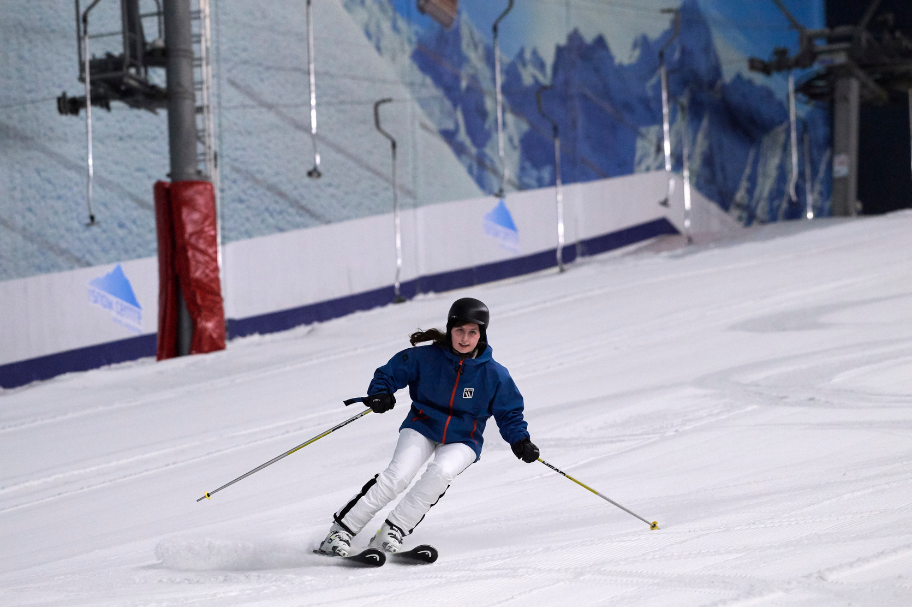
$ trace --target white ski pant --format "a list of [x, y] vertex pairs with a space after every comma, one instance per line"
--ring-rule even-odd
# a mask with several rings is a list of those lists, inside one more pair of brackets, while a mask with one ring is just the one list
[[405, 490], [429, 458], [434, 457], [421, 477], [390, 513], [386, 519], [408, 536], [421, 521], [430, 509], [443, 495], [455, 477], [475, 461], [476, 455], [472, 448], [462, 443], [441, 444], [431, 440], [414, 430], [407, 428], [401, 431], [392, 460], [387, 468], [365, 484], [361, 491], [334, 515], [334, 519], [354, 534], [360, 532], [378, 512]]

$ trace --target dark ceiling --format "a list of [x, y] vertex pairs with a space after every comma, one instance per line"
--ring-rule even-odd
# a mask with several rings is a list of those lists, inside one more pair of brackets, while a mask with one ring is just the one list
[[[878, 106], [866, 105], [862, 107], [860, 124], [858, 194], [865, 214], [880, 214], [903, 208], [912, 208], [912, 159], [910, 129], [910, 102], [908, 97], [898, 96], [887, 105]], [[858, 24], [869, 6], [869, 0], [826, 0], [826, 18], [828, 27]], [[912, 0], [881, 0], [872, 20], [873, 27], [888, 14], [892, 13], [894, 27], [912, 39]]]

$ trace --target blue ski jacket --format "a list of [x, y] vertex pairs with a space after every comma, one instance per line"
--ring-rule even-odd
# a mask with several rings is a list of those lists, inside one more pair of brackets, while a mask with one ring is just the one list
[[486, 421], [493, 416], [504, 440], [511, 444], [530, 437], [523, 416], [523, 398], [506, 368], [493, 360], [490, 344], [477, 358], [462, 358], [436, 343], [406, 349], [393, 356], [387, 364], [377, 369], [368, 389], [368, 395], [384, 392], [393, 393], [408, 386], [411, 399], [411, 408], [400, 429], [411, 428], [433, 441], [441, 443], [465, 443], [476, 452], [476, 461], [480, 458]]

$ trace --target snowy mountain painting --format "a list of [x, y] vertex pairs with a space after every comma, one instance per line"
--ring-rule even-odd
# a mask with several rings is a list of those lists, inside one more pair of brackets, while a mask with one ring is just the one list
[[[497, 138], [492, 25], [507, 1], [462, 0], [456, 22], [447, 30], [418, 11], [414, 0], [322, 0], [313, 3], [318, 133], [323, 177], [311, 180], [305, 175], [313, 165], [304, 5], [296, 0], [276, 0], [269, 3], [213, 3], [214, 76], [222, 238], [227, 243], [392, 212], [389, 144], [375, 129], [372, 105], [381, 98], [394, 99], [382, 109], [383, 125], [399, 142], [397, 190], [404, 209], [477, 198], [497, 192], [503, 179]], [[739, 0], [646, 0], [624, 4], [572, 0], [560, 3], [519, 2], [501, 24], [506, 192], [545, 187], [556, 183], [551, 124], [537, 111], [536, 94], [542, 85], [543, 109], [560, 127], [563, 183], [577, 183], [663, 169], [658, 51], [675, 35], [668, 6], [681, 10], [681, 29], [666, 51], [673, 105], [671, 111], [674, 170], [680, 172], [686, 140], [694, 186], [745, 225], [798, 217], [804, 206], [804, 146], [799, 146], [798, 204], [788, 200], [789, 138], [784, 79], [747, 72], [747, 56], [768, 57], [776, 45], [797, 45], [797, 35], [772, 2]], [[167, 116], [118, 106], [93, 112], [95, 226], [87, 229], [85, 124], [83, 117], [59, 116], [54, 99], [63, 92], [80, 95], [73, 14], [56, 3], [0, 0], [0, 281], [155, 256], [156, 252], [152, 185], [168, 175]], [[799, 104], [799, 142], [808, 132], [812, 187], [817, 216], [829, 214], [829, 116], [826, 109]], [[786, 6], [810, 27], [821, 27], [823, 1], [786, 0]], [[119, 3], [105, 0], [93, 12], [98, 27], [119, 23]], [[113, 39], [101, 38], [92, 47], [97, 54], [115, 50]]]
[[[680, 32], [675, 37], [669, 16], [666, 29], [653, 38], [641, 33], [634, 39], [629, 61], [620, 60], [610, 40], [600, 33], [589, 40], [574, 27], [551, 52], [524, 46], [511, 58], [503, 57], [507, 184], [514, 189], [544, 187], [556, 183], [551, 124], [537, 111], [536, 92], [543, 86], [544, 111], [557, 122], [561, 134], [563, 182], [579, 182], [663, 169], [659, 50], [665, 46], [670, 90], [674, 171], [682, 171], [684, 138], [690, 151], [693, 185], [745, 224], [799, 217], [804, 203], [788, 199], [788, 113], [786, 103], [771, 87], [738, 73], [726, 81], [707, 13], [713, 11], [712, 3], [685, 0], [680, 6]], [[399, 74], [409, 74], [405, 49], [412, 48], [408, 58], [423, 78], [410, 80], [416, 99], [435, 121], [434, 125], [480, 188], [492, 194], [500, 185], [494, 82], [494, 49], [481, 25], [474, 23], [467, 7], [449, 30], [425, 19], [422, 25], [394, 11], [388, 3], [369, 0], [346, 0], [345, 6], [380, 53], [396, 64]], [[829, 195], [829, 112], [823, 107], [805, 106], [799, 122], [799, 142], [809, 133], [812, 186], [818, 214], [827, 214]], [[427, 93], [428, 77], [447, 102]], [[804, 192], [806, 176], [800, 170], [796, 190]], [[804, 150], [799, 148], [800, 166], [804, 166]], [[747, 55], [739, 57], [746, 67]], [[549, 63], [542, 56], [554, 55]]]

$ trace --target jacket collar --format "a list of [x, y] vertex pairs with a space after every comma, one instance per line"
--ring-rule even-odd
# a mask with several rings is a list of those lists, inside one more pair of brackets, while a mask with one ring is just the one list
[[463, 357], [453, 353], [450, 348], [441, 346], [441, 348], [447, 357], [455, 363], [463, 361], [465, 365], [473, 365], [482, 364], [492, 359], [492, 349], [490, 344], [488, 343], [482, 353], [474, 358]]

